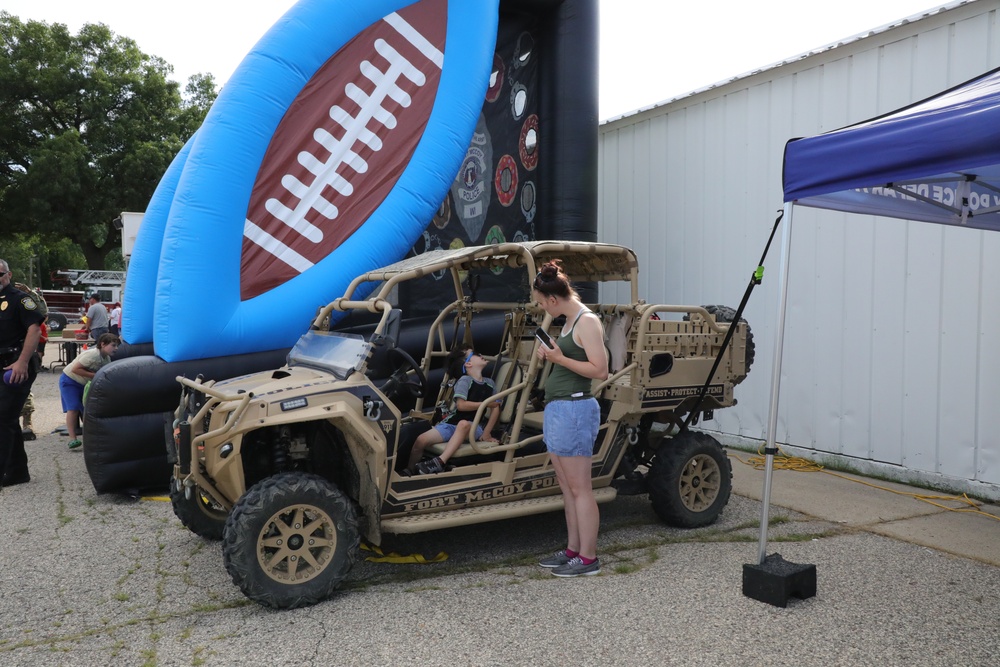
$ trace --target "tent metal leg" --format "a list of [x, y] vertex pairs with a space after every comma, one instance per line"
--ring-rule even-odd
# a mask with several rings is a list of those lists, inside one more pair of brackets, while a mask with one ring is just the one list
[[787, 202], [784, 208], [784, 227], [782, 231], [782, 239], [779, 268], [779, 292], [777, 321], [775, 331], [775, 344], [773, 361], [768, 424], [766, 437], [765, 454], [766, 461], [760, 527], [758, 563], [763, 564], [766, 557], [769, 510], [774, 458], [777, 451], [776, 444], [776, 434], [784, 332], [788, 285], [788, 266], [790, 250], [793, 212], [794, 202]]
[[815, 565], [786, 562], [778, 553], [766, 556], [769, 506], [776, 444], [776, 433], [784, 331], [789, 275], [788, 266], [790, 254], [793, 203], [786, 203], [784, 213], [785, 226], [783, 230], [779, 278], [778, 314], [775, 335], [775, 343], [766, 448], [766, 468], [762, 501], [758, 565], [743, 564], [743, 595], [778, 607], [786, 607], [790, 596], [803, 600], [815, 596], [817, 578]]

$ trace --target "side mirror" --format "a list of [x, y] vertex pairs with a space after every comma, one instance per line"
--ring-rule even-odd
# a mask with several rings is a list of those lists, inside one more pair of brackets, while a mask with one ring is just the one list
[[390, 312], [386, 321], [385, 329], [381, 335], [373, 338], [373, 342], [377, 345], [384, 345], [388, 348], [395, 348], [398, 342], [401, 328], [402, 310], [393, 308]]

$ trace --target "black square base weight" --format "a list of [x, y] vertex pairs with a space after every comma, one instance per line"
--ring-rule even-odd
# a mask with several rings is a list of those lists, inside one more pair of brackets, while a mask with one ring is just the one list
[[779, 607], [786, 607], [789, 598], [806, 599], [815, 596], [817, 583], [816, 566], [811, 564], [797, 564], [784, 560], [779, 553], [766, 556], [763, 563], [757, 565], [743, 564], [743, 595]]

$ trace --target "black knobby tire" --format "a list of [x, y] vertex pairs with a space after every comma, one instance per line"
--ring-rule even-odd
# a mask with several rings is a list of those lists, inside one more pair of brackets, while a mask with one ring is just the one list
[[724, 449], [716, 439], [705, 433], [689, 431], [671, 437], [663, 437], [651, 464], [647, 479], [650, 499], [655, 513], [668, 525], [684, 528], [695, 528], [709, 525], [715, 522], [728, 502], [732, 491], [732, 470], [731, 463]]
[[[748, 322], [743, 318], [739, 319], [746, 327], [746, 345], [745, 366], [746, 374], [740, 376], [734, 379], [734, 385], [738, 384], [745, 379], [751, 368], [755, 358], [755, 344], [752, 331]], [[714, 316], [717, 322], [723, 322], [730, 323], [735, 320], [736, 311], [732, 307], [717, 305], [704, 306], [708, 312]]]
[[186, 498], [184, 490], [178, 491], [172, 477], [170, 483], [170, 499], [175, 514], [184, 526], [192, 532], [201, 537], [210, 540], [222, 540], [228, 513], [197, 487], [191, 487], [191, 498]]
[[224, 564], [233, 581], [249, 599], [271, 608], [288, 609], [312, 605], [329, 597], [348, 574], [358, 554], [360, 541], [357, 518], [351, 502], [335, 485], [316, 475], [301, 473], [284, 473], [267, 478], [251, 487], [235, 505], [226, 523], [223, 540]]
[[[734, 386], [741, 383], [748, 375], [755, 358], [755, 344], [752, 332], [749, 323], [743, 317], [739, 320], [746, 325], [746, 344], [745, 367], [746, 373], [733, 379]], [[735, 320], [736, 310], [728, 306], [720, 305], [707, 305], [703, 308], [714, 317], [717, 323], [730, 323]], [[688, 315], [683, 318], [688, 321]]]

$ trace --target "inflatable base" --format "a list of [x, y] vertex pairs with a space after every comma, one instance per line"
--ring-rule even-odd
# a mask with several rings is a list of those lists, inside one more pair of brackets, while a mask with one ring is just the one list
[[171, 424], [180, 394], [180, 387], [175, 378], [180, 375], [193, 378], [200, 374], [206, 378], [220, 380], [282, 366], [288, 353], [286, 349], [200, 360], [168, 363], [153, 355], [127, 356], [116, 360], [102, 368], [91, 382], [84, 419], [86, 468], [97, 493], [116, 491], [139, 491], [165, 488], [171, 471], [165, 444], [165, 431]]

